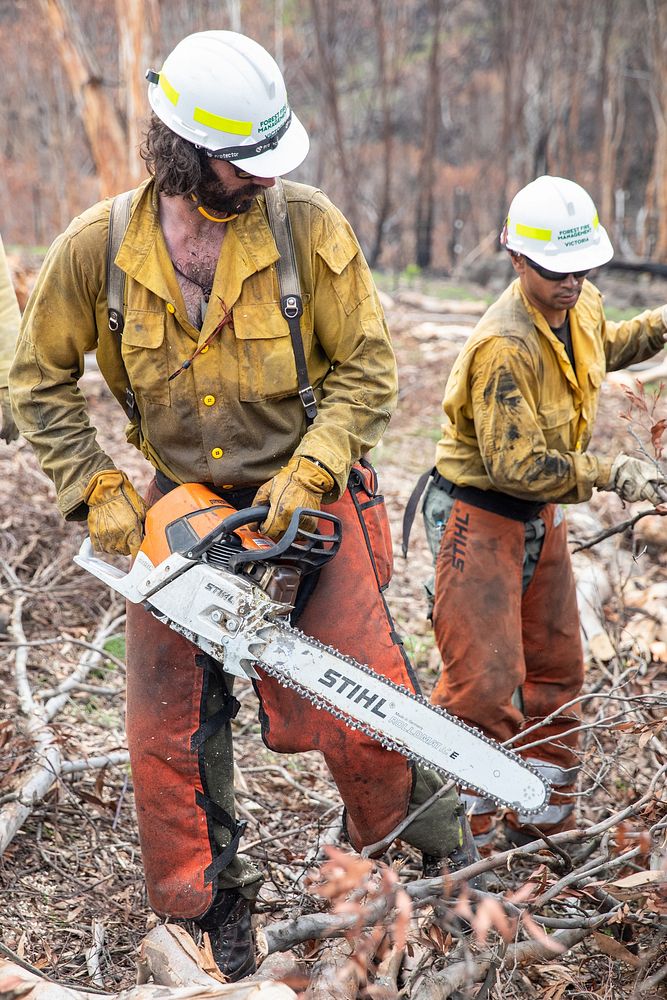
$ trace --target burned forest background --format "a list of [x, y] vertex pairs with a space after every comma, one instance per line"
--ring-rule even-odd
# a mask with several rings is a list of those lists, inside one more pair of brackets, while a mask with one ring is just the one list
[[[204, 998], [290, 1000], [662, 1000], [667, 984], [667, 513], [601, 493], [567, 511], [587, 664], [582, 710], [581, 780], [577, 792], [578, 830], [511, 851], [499, 832], [493, 856], [449, 879], [422, 879], [420, 857], [399, 838], [374, 862], [354, 855], [343, 839], [338, 793], [319, 755], [277, 756], [262, 744], [255, 695], [249, 685], [236, 686], [241, 708], [234, 725], [238, 817], [248, 822], [241, 848], [267, 873], [256, 913], [260, 967], [257, 980], [227, 988], [211, 979], [205, 953], [191, 950], [180, 929], [160, 922], [147, 905], [124, 726], [124, 606], [72, 563], [86, 526], [62, 523], [51, 488], [22, 439], [0, 453], [0, 1000]], [[667, 0], [300, 0], [0, 0], [0, 56], [7, 95], [0, 107], [0, 227], [22, 309], [51, 240], [86, 206], [137, 184], [145, 175], [138, 151], [147, 112], [145, 73], [189, 32], [217, 27], [243, 31], [267, 46], [283, 68], [292, 104], [311, 135], [311, 154], [291, 178], [322, 187], [351, 219], [375, 273], [400, 367], [399, 407], [373, 457], [387, 501], [396, 557], [387, 603], [427, 695], [441, 668], [423, 596], [432, 561], [418, 517], [406, 560], [400, 554], [402, 513], [417, 477], [432, 464], [445, 381], [460, 347], [511, 274], [496, 240], [510, 197], [542, 171], [571, 177], [589, 189], [626, 270], [604, 269], [596, 276], [610, 319], [621, 319], [667, 300]], [[592, 448], [600, 455], [635, 453], [667, 465], [667, 362], [660, 357], [605, 380]], [[81, 384], [101, 444], [142, 491], [153, 472], [124, 438], [124, 417], [90, 357]], [[469, 879], [484, 869], [486, 888], [470, 889]]]
[[415, 268], [465, 274], [496, 246], [495, 240], [512, 193], [544, 171], [574, 179], [590, 190], [620, 257], [667, 262], [667, 3], [663, 0], [560, 0], [328, 0], [194, 0], [189, 5], [168, 0], [0, 0], [0, 56], [7, 92], [0, 111], [0, 216], [5, 244], [47, 246], [77, 213], [100, 198], [134, 186], [145, 174], [137, 152], [147, 111], [144, 76], [186, 33], [213, 28], [237, 29], [253, 36], [274, 53], [285, 74], [291, 102], [310, 133], [313, 150], [292, 178], [322, 187], [350, 218], [372, 266], [398, 271]]

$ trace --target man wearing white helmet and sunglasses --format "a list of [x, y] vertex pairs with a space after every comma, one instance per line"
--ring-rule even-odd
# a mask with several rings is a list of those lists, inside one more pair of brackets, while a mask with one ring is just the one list
[[[484, 315], [452, 368], [444, 396], [445, 422], [423, 508], [427, 534], [436, 563], [433, 624], [444, 667], [431, 699], [502, 743], [578, 696], [583, 682], [583, 662], [574, 583], [561, 504], [588, 501], [594, 489], [613, 490], [627, 501], [663, 502], [663, 475], [651, 462], [622, 454], [610, 459], [588, 451], [604, 373], [651, 357], [665, 345], [665, 309], [649, 310], [627, 322], [606, 321], [600, 293], [585, 276], [610, 260], [614, 252], [588, 193], [576, 183], [561, 177], [541, 176], [517, 193], [500, 237], [518, 277]], [[506, 816], [506, 834], [514, 844], [535, 839], [534, 826], [549, 834], [575, 826], [572, 795], [578, 769], [575, 709], [571, 709], [529, 735], [523, 743], [547, 740], [525, 753], [553, 784], [552, 800], [538, 817]], [[471, 792], [464, 795], [478, 847], [489, 849], [494, 836], [495, 803]]]
[[[251, 38], [225, 30], [187, 36], [168, 56], [161, 70], [147, 72], [153, 116], [142, 151], [152, 177], [132, 195], [129, 222], [113, 259], [126, 278], [124, 307], [110, 307], [114, 278], [105, 276], [111, 205], [103, 201], [78, 217], [51, 248], [27, 310], [11, 378], [12, 401], [18, 424], [56, 486], [60, 510], [68, 520], [86, 520], [96, 549], [134, 554], [142, 539], [145, 509], [180, 483], [203, 483], [238, 509], [266, 503], [270, 510], [260, 530], [275, 540], [283, 535], [296, 508], [318, 509], [323, 502], [344, 522], [341, 551], [323, 570], [308, 600], [300, 598], [299, 627], [412, 689], [417, 685], [381, 593], [391, 577], [391, 535], [374, 474], [364, 455], [377, 443], [396, 403], [396, 366], [379, 300], [357, 240], [343, 216], [320, 191], [296, 183], [284, 183], [303, 299], [300, 327], [308, 385], [302, 387], [276, 270], [279, 253], [267, 216], [266, 192], [304, 160], [310, 144], [305, 130], [289, 105], [282, 76], [273, 58]], [[249, 908], [262, 880], [257, 868], [236, 852], [243, 829], [234, 816], [231, 722], [238, 705], [218, 664], [136, 604], [127, 611], [127, 732], [149, 902], [160, 915], [194, 920], [210, 934], [215, 960], [230, 979], [239, 979], [255, 967]], [[288, 752], [317, 749], [323, 754], [345, 801], [347, 832], [355, 848], [380, 841], [445, 782], [336, 720], [266, 676], [257, 682], [263, 736], [270, 749]], [[96, 350], [101, 372], [130, 417], [126, 435], [156, 468], [145, 501], [97, 443], [77, 383], [89, 350]], [[438, 865], [459, 866], [469, 859], [460, 799], [449, 790], [400, 834]]]

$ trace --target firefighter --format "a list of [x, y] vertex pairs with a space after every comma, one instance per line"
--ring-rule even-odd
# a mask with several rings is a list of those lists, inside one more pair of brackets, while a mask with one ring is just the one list
[[[423, 506], [427, 536], [436, 562], [433, 625], [443, 667], [431, 699], [500, 742], [508, 740], [577, 697], [581, 692], [584, 668], [574, 584], [562, 504], [585, 502], [595, 489], [615, 491], [623, 500], [661, 503], [663, 474], [653, 462], [619, 453], [613, 460], [587, 450], [596, 417], [600, 387], [606, 373], [650, 357], [664, 347], [667, 307], [647, 311], [626, 322], [606, 321], [600, 293], [586, 275], [613, 258], [612, 246], [589, 195], [580, 185], [561, 177], [541, 176], [515, 194], [501, 237], [517, 277], [483, 316], [452, 368], [443, 397], [445, 420]], [[577, 709], [569, 708], [522, 741], [547, 740], [524, 753], [551, 782], [554, 790], [545, 811], [536, 816], [506, 815], [505, 833], [514, 844], [536, 839], [523, 825], [531, 822], [548, 835], [575, 826], [572, 792], [578, 773]], [[463, 793], [479, 848], [489, 848], [496, 823], [494, 802], [478, 795]]]
[[21, 319], [20, 312], [9, 269], [3, 243], [0, 236], [0, 438], [9, 444], [18, 437], [18, 432], [11, 409], [8, 385], [8, 374], [13, 356]]
[[[301, 332], [318, 413], [309, 424], [301, 404], [290, 332], [280, 309], [275, 263], [279, 255], [266, 215], [264, 192], [303, 161], [310, 145], [306, 131], [288, 102], [283, 78], [273, 58], [252, 39], [230, 31], [207, 31], [186, 37], [148, 78], [152, 116], [142, 151], [151, 176], [134, 192], [130, 220], [115, 260], [127, 277], [122, 340], [108, 328], [105, 274], [110, 204], [102, 201], [78, 217], [50, 249], [27, 309], [11, 377], [12, 401], [18, 424], [56, 487], [59, 509], [67, 520], [85, 520], [96, 549], [132, 554], [141, 542], [146, 508], [183, 481], [205, 483], [238, 509], [266, 501], [270, 510], [261, 530], [279, 539], [297, 506], [317, 510], [323, 503], [344, 522], [340, 554], [323, 571], [297, 622], [301, 628], [413, 689], [415, 681], [381, 595], [391, 576], [391, 547], [387, 519], [372, 469], [362, 457], [377, 443], [396, 404], [395, 360], [373, 280], [351, 227], [321, 191], [296, 183], [285, 183], [304, 303]], [[127, 612], [127, 731], [149, 903], [162, 916], [193, 920], [209, 934], [219, 968], [233, 981], [255, 969], [250, 910], [261, 882], [260, 871], [237, 851], [242, 829], [234, 814], [231, 721], [238, 705], [220, 665], [135, 604]], [[436, 774], [412, 765], [264, 676], [257, 684], [264, 741], [271, 749], [289, 753], [317, 748], [324, 755], [344, 801], [347, 833], [356, 849], [377, 842], [444, 784]], [[77, 383], [84, 369], [84, 353], [95, 349], [102, 374], [119, 400], [130, 398], [128, 436], [155, 468], [145, 499], [96, 442]], [[427, 864], [458, 866], [468, 858], [460, 800], [450, 791], [412, 821], [401, 837], [422, 850]]]

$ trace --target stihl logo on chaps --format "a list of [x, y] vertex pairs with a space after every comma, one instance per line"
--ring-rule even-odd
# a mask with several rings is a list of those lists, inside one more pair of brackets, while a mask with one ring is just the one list
[[[361, 685], [356, 683], [335, 670], [328, 668], [318, 680], [324, 686], [331, 689], [339, 685], [336, 689], [338, 693], [346, 693], [347, 698], [357, 704], [362, 704], [374, 714], [382, 718], [387, 718], [386, 714], [380, 710], [385, 703], [385, 699], [371, 693]], [[346, 687], [351, 687], [351, 690], [346, 692]]]
[[465, 557], [469, 528], [469, 512], [464, 516], [459, 514], [455, 516], [452, 545], [452, 566], [459, 571], [463, 572], [465, 564]]

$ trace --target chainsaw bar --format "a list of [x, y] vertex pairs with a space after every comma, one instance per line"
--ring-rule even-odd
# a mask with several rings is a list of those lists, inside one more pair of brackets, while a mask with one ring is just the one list
[[405, 687], [398, 685], [361, 663], [278, 619], [266, 619], [235, 634], [222, 636], [216, 641], [181, 625], [163, 611], [152, 609], [154, 615], [237, 674], [257, 677], [257, 669], [354, 730], [360, 731], [389, 750], [394, 750], [411, 761], [437, 771], [502, 806], [509, 807], [530, 815], [540, 812], [548, 800], [550, 786], [535, 768], [524, 759]]
[[140, 551], [130, 572], [125, 574], [94, 557], [89, 545], [84, 544], [75, 561], [134, 603], [142, 603], [159, 619], [220, 662], [227, 673], [257, 679], [257, 668], [350, 727], [409, 759], [441, 773], [497, 802], [526, 814], [540, 813], [548, 799], [550, 786], [529, 762], [403, 686], [396, 684], [366, 666], [290, 626], [286, 617], [291, 607], [276, 602], [245, 576], [175, 553], [156, 566]]
[[[320, 709], [324, 710], [354, 730], [360, 731], [389, 750], [394, 750], [411, 761], [437, 771], [502, 806], [514, 808], [528, 814], [539, 813], [548, 801], [550, 786], [536, 769], [519, 756], [405, 687], [398, 685], [364, 665], [283, 622], [274, 621], [261, 632], [266, 645], [254, 665]], [[277, 640], [267, 634], [277, 629]], [[305, 666], [309, 658], [313, 666]]]

